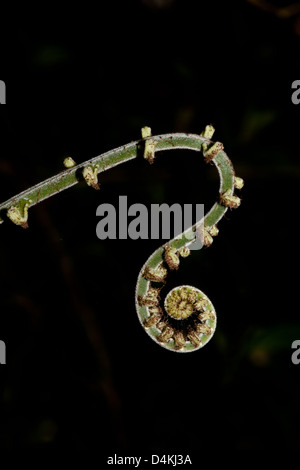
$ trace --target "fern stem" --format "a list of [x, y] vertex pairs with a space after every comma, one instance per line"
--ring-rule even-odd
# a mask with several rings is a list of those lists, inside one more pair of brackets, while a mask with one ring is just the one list
[[[7, 216], [15, 223], [23, 227], [27, 227], [28, 208], [84, 180], [90, 186], [99, 189], [98, 174], [125, 162], [137, 158], [141, 153], [149, 163], [153, 163], [156, 152], [175, 149], [188, 149], [202, 152], [205, 162], [214, 164], [219, 174], [220, 184], [218, 199], [206, 215], [183, 233], [154, 251], [140, 271], [137, 282], [135, 295], [137, 313], [141, 324], [152, 339], [163, 347], [172, 351], [189, 352], [200, 348], [209, 341], [216, 327], [216, 316], [213, 305], [202, 292], [191, 286], [182, 286], [178, 288], [169, 302], [173, 311], [179, 301], [181, 311], [193, 317], [192, 324], [180, 327], [180, 320], [175, 319], [176, 325], [172, 323], [159, 304], [160, 298], [160, 290], [165, 287], [168, 271], [179, 269], [180, 257], [184, 258], [189, 255], [191, 244], [200, 240], [200, 245], [210, 246], [214, 237], [218, 234], [217, 223], [228, 210], [239, 206], [240, 198], [234, 195], [234, 188], [241, 189], [244, 180], [235, 177], [234, 169], [220, 142], [213, 143], [210, 139], [214, 131], [213, 126], [207, 126], [202, 135], [179, 133], [151, 136], [151, 129], [147, 127], [142, 129], [143, 139], [122, 146], [75, 166], [72, 159], [67, 159], [67, 169], [56, 175], [20, 193], [0, 205], [0, 223], [4, 221], [3, 212], [7, 210]], [[200, 234], [202, 228], [202, 241]], [[195, 297], [197, 292], [200, 297]]]
[[[82, 172], [86, 167], [90, 166], [94, 168], [98, 166], [97, 170], [98, 174], [116, 166], [124, 162], [137, 158], [143, 145], [146, 140], [139, 140], [117, 148], [63, 171], [56, 175], [28, 189], [0, 204], [0, 224], [5, 220], [2, 216], [4, 211], [19, 205], [23, 206], [26, 202], [31, 207], [62, 191], [67, 189], [73, 186], [82, 180]], [[155, 136], [150, 138], [156, 142], [156, 151], [163, 150], [177, 149], [181, 148], [201, 151], [201, 144], [210, 142], [209, 140], [196, 134], [175, 133]]]

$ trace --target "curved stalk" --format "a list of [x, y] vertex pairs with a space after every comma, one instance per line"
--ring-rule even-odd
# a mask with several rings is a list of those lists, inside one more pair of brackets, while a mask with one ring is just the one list
[[[83, 179], [83, 173], [84, 169], [90, 167], [96, 170], [98, 174], [125, 162], [136, 158], [141, 152], [145, 140], [139, 140], [109, 151], [82, 163], [66, 169], [58, 174], [43, 181], [0, 204], [0, 224], [5, 220], [1, 215], [4, 211], [14, 207], [18, 207], [22, 213], [27, 202], [28, 207], [32, 207], [37, 204], [54, 195], [73, 186]], [[150, 137], [156, 143], [156, 150], [167, 150], [183, 148], [186, 149], [201, 150], [202, 143], [210, 143], [210, 140], [195, 134], [176, 133], [174, 134], [167, 134]]]
[[[160, 306], [160, 291], [165, 285], [168, 272], [179, 268], [181, 259], [189, 255], [192, 244], [196, 242], [209, 247], [218, 232], [216, 225], [228, 209], [239, 207], [240, 199], [234, 195], [234, 188], [241, 189], [243, 182], [241, 178], [236, 178], [232, 164], [219, 142], [214, 143], [210, 140], [215, 129], [208, 125], [202, 135], [179, 133], [151, 136], [151, 129], [147, 127], [142, 129], [142, 139], [107, 152], [78, 165], [70, 158], [65, 159], [64, 163], [67, 169], [28, 189], [0, 204], [0, 224], [5, 220], [2, 216], [5, 211], [8, 217], [16, 224], [26, 228], [29, 208], [83, 180], [90, 186], [99, 189], [98, 174], [125, 162], [136, 158], [141, 154], [152, 164], [155, 159], [156, 153], [164, 150], [187, 149], [202, 152], [206, 163], [213, 162], [219, 174], [220, 186], [217, 201], [203, 218], [172, 240], [155, 250], [140, 271], [135, 291], [137, 312], [140, 322], [152, 339], [165, 348], [173, 351], [186, 352], [197, 350], [208, 342], [215, 330], [216, 316], [213, 305], [203, 292], [191, 286], [180, 286], [174, 291], [165, 308]], [[171, 314], [167, 314], [170, 308]]]

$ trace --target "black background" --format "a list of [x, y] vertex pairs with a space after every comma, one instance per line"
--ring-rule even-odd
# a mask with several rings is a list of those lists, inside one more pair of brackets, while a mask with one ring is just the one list
[[215, 336], [207, 346], [193, 354], [174, 354], [153, 343], [140, 326], [134, 306], [135, 283], [141, 266], [162, 241], [96, 239], [96, 209], [100, 203], [118, 204], [119, 195], [127, 195], [129, 203], [205, 203], [207, 210], [218, 196], [218, 174], [199, 160], [193, 152], [172, 152], [160, 155], [151, 167], [141, 160], [128, 162], [100, 175], [101, 192], [80, 184], [32, 208], [27, 232], [6, 220], [1, 228], [1, 296], [0, 339], [6, 342], [7, 364], [1, 366], [0, 447], [7, 450], [30, 449], [48, 452], [59, 450], [97, 452], [101, 463], [116, 452], [122, 455], [189, 453], [198, 456], [216, 450], [297, 449], [299, 437], [298, 379], [300, 367], [291, 362], [291, 343], [300, 337], [296, 292], [298, 288], [297, 237], [299, 166], [299, 108], [291, 102], [291, 83], [299, 78], [300, 16], [280, 17], [276, 8], [270, 12], [244, 1], [219, 4], [173, 0], [147, 0], [138, 2], [104, 2], [92, 8], [86, 4], [67, 8], [45, 3], [31, 11], [27, 4], [5, 19], [1, 39], [1, 76], [7, 86], [7, 104], [0, 107], [0, 201], [4, 201], [22, 190], [62, 170], [62, 160], [69, 154], [79, 163], [108, 150], [140, 138], [140, 127], [150, 125], [154, 135], [169, 132], [200, 132], [211, 122], [216, 129], [215, 140], [222, 141], [238, 175], [245, 179], [240, 209], [228, 212], [219, 225], [220, 233], [210, 248], [196, 252], [181, 264], [177, 282], [197, 286], [209, 296], [217, 310], [218, 324]]

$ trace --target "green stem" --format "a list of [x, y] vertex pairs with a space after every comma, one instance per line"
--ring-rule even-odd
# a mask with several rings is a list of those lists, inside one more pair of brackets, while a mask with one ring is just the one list
[[[212, 162], [218, 171], [220, 178], [219, 198], [202, 220], [198, 221], [194, 225], [178, 236], [157, 249], [149, 258], [139, 273], [136, 288], [136, 307], [139, 319], [141, 323], [151, 338], [163, 347], [173, 351], [189, 352], [203, 346], [212, 336], [205, 333], [210, 327], [212, 332], [215, 328], [216, 322], [216, 315], [210, 315], [210, 311], [204, 311], [203, 315], [210, 317], [204, 324], [195, 323], [198, 328], [197, 333], [201, 335], [201, 342], [195, 331], [185, 332], [185, 338], [177, 327], [173, 328], [167, 324], [163, 327], [158, 325], [159, 317], [163, 324], [165, 317], [162, 310], [155, 301], [154, 308], [148, 310], [149, 300], [153, 303], [153, 297], [163, 286], [157, 287], [156, 276], [168, 271], [166, 265], [172, 270], [172, 266], [165, 257], [167, 251], [164, 247], [169, 246], [168, 252], [179, 265], [179, 254], [185, 257], [189, 252], [188, 247], [197, 240], [199, 227], [203, 222], [209, 245], [218, 231], [215, 226], [229, 208], [239, 207], [240, 199], [234, 195], [234, 187], [242, 188], [242, 180], [236, 180], [233, 167], [223, 148], [222, 144], [218, 143], [213, 144], [210, 139], [213, 132], [213, 127], [208, 125], [203, 135], [179, 133], [151, 136], [151, 128], [143, 128], [144, 139], [130, 143], [105, 153], [85, 162], [67, 169], [43, 182], [36, 185], [11, 198], [0, 205], [0, 215], [6, 210], [10, 219], [18, 225], [26, 227], [27, 223], [28, 208], [76, 184], [84, 178], [88, 185], [98, 188], [97, 174], [114, 167], [119, 164], [136, 158], [142, 153], [151, 164], [154, 160], [154, 152], [177, 149], [188, 149], [202, 152], [206, 162]], [[182, 254], [183, 247], [187, 253]], [[0, 223], [5, 220], [0, 217]]]
[[[29, 206], [31, 207], [58, 193], [75, 185], [82, 179], [81, 175], [84, 168], [88, 166], [94, 167], [98, 164], [98, 174], [125, 162], [137, 158], [140, 152], [140, 148], [144, 140], [139, 140], [112, 150], [66, 170], [30, 188], [11, 198], [0, 205], [0, 214], [4, 211], [16, 206], [21, 206], [21, 209], [25, 203], [30, 201]], [[202, 143], [210, 143], [210, 141], [198, 135], [192, 134], [176, 133], [178, 134], [167, 134], [150, 137], [156, 142], [156, 150], [168, 150], [182, 148], [196, 150], [200, 151]], [[0, 216], [0, 224], [5, 220]]]
[[[202, 221], [205, 229], [209, 230], [218, 223], [229, 207], [217, 201], [212, 207], [209, 212], [205, 215], [203, 220], [197, 222], [183, 233], [178, 236], [157, 249], [148, 259], [140, 271], [137, 282], [135, 295], [136, 301], [136, 308], [140, 322], [150, 337], [157, 343], [167, 349], [173, 351], [188, 352], [193, 351], [203, 346], [210, 340], [211, 336], [203, 334], [201, 338], [201, 346], [195, 346], [188, 340], [179, 350], [176, 346], [176, 341], [172, 338], [165, 342], [161, 342], [162, 331], [168, 330], [162, 330], [155, 325], [145, 328], [145, 324], [149, 321], [149, 307], [139, 300], [145, 298], [152, 288], [157, 286], [158, 284], [148, 279], [146, 273], [150, 268], [153, 272], [166, 264], [164, 256], [166, 245], [170, 246], [177, 250], [190, 246], [197, 238], [197, 231]], [[235, 173], [231, 162], [224, 151], [220, 150], [211, 161], [217, 169], [219, 174], [220, 180], [219, 196], [225, 193], [231, 196], [233, 195], [235, 186]], [[201, 146], [195, 144], [199, 142], [198, 136], [192, 136], [194, 140], [193, 144], [183, 148], [188, 148], [196, 150], [202, 150]], [[214, 332], [216, 324], [216, 317], [214, 317], [206, 323]], [[164, 318], [161, 308], [157, 306], [157, 310], [162, 312], [162, 318]], [[154, 150], [162, 150], [157, 145]], [[159, 290], [165, 286], [159, 286]], [[181, 331], [179, 325], [177, 331]], [[184, 233], [188, 235], [184, 237]], [[179, 251], [177, 253], [179, 257]]]

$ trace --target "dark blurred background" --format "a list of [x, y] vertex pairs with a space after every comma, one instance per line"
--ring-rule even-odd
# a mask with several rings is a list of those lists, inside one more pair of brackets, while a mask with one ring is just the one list
[[161, 153], [151, 167], [141, 160], [128, 162], [100, 175], [101, 191], [94, 191], [81, 183], [31, 209], [27, 232], [7, 221], [1, 225], [1, 296], [0, 339], [6, 342], [7, 365], [0, 365], [0, 447], [7, 450], [32, 449], [47, 451], [70, 449], [98, 452], [101, 462], [114, 453], [125, 455], [180, 453], [202, 455], [208, 450], [294, 449], [298, 444], [298, 398], [300, 365], [291, 363], [291, 343], [300, 337], [300, 325], [295, 292], [298, 288], [297, 238], [298, 192], [300, 168], [298, 143], [300, 108], [291, 102], [293, 80], [300, 79], [300, 7], [286, 8], [290, 2], [197, 2], [178, 0], [107, 1], [92, 7], [74, 4], [66, 11], [52, 3], [45, 3], [31, 11], [27, 4], [17, 9], [14, 16], [2, 17], [0, 77], [7, 85], [7, 104], [0, 107], [0, 201], [4, 201], [24, 189], [64, 169], [61, 161], [69, 154], [79, 163], [103, 152], [140, 138], [140, 128], [148, 124], [155, 135], [168, 132], [200, 133], [209, 122], [216, 128], [215, 140], [222, 141], [238, 175], [245, 179], [241, 208], [228, 212], [219, 225], [220, 232], [210, 249], [195, 252], [181, 264], [177, 283], [192, 284], [204, 291], [215, 305], [218, 321], [217, 331], [208, 345], [193, 354], [175, 354], [157, 346], [141, 328], [134, 306], [135, 283], [140, 269], [148, 257], [165, 240], [98, 240], [96, 236], [96, 208], [102, 203], [118, 204], [119, 195], [127, 195], [129, 203], [205, 203], [208, 210], [218, 195], [219, 180], [214, 168], [205, 166], [192, 151]]

